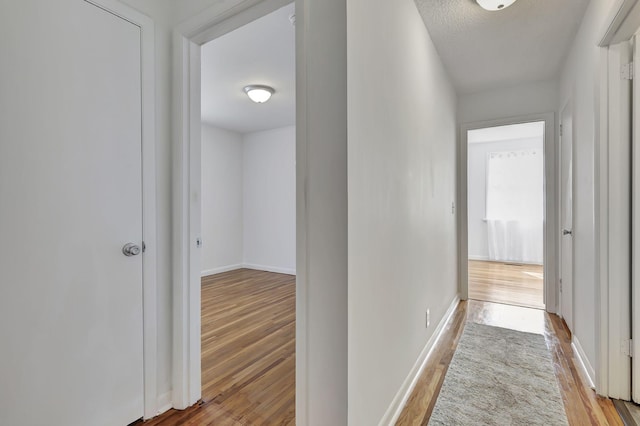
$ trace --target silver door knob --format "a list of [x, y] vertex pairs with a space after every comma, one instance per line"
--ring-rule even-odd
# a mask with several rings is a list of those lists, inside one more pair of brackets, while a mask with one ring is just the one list
[[122, 251], [125, 256], [135, 256], [141, 253], [141, 247], [133, 243], [128, 243], [123, 246]]
[[563, 229], [562, 234], [565, 235], [572, 235], [572, 230]]

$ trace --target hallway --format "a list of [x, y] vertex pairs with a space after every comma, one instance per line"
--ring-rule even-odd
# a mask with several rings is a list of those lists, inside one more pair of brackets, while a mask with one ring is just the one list
[[[599, 393], [624, 400], [640, 394], [640, 352], [640, 279], [634, 272], [640, 264], [640, 172], [640, 130], [640, 37], [640, 0], [509, 0], [487, 10], [486, 0], [435, 1], [425, 0], [275, 0], [26, 0], [2, 2], [0, 104], [5, 120], [0, 128], [0, 231], [0, 335], [3, 339], [0, 373], [0, 425], [45, 424], [72, 426], [124, 424], [150, 418], [146, 424], [189, 425], [278, 424], [360, 426], [427, 423], [466, 322], [512, 327], [528, 314], [549, 348], [571, 424], [620, 424], [609, 398], [597, 398], [588, 383], [597, 382]], [[202, 231], [203, 210], [202, 161], [207, 142], [222, 139], [201, 126], [206, 108], [201, 95], [207, 80], [205, 44], [279, 9], [278, 27], [287, 32], [296, 55], [289, 85], [280, 71], [270, 80], [262, 64], [275, 57], [263, 37], [246, 76], [234, 71], [225, 91], [259, 113], [295, 98], [295, 130], [288, 122], [290, 196], [281, 205], [290, 213], [272, 215], [290, 226], [291, 262], [283, 283], [270, 308], [261, 305], [270, 295], [225, 302], [201, 292], [201, 254], [230, 241]], [[544, 121], [544, 300], [547, 311], [467, 299], [468, 216], [465, 134], [474, 129]], [[226, 140], [236, 162], [224, 162], [229, 172], [210, 179], [232, 195], [238, 211], [231, 216], [245, 245], [244, 217], [270, 215], [262, 186], [274, 188], [260, 144], [236, 134]], [[206, 327], [221, 318], [200, 316], [201, 304], [224, 308], [234, 325]], [[251, 102], [244, 88], [265, 85], [274, 90], [269, 104]], [[244, 355], [208, 358], [214, 345], [234, 347]], [[224, 265], [263, 268], [270, 263], [243, 258]], [[255, 181], [255, 199], [238, 190]], [[123, 422], [107, 418], [121, 409]], [[254, 385], [268, 378], [267, 392]], [[249, 346], [262, 352], [248, 356]]]
[[430, 357], [396, 425], [422, 425], [427, 424], [436, 402], [438, 395], [465, 324], [474, 323], [506, 328], [544, 335], [547, 346], [550, 350], [569, 425], [619, 425], [623, 424], [611, 400], [597, 396], [589, 387], [583, 377], [579, 361], [574, 355], [571, 346], [570, 334], [558, 316], [549, 314], [541, 310], [471, 300], [460, 302], [446, 327], [442, 337]]

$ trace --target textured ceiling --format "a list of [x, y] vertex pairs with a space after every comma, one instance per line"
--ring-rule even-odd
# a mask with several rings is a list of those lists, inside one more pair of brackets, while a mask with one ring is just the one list
[[[201, 52], [202, 106], [202, 121], [211, 125], [240, 133], [253, 132], [295, 124], [295, 29], [288, 18], [294, 11], [294, 5], [290, 4], [212, 41], [204, 45]], [[249, 84], [269, 85], [275, 89], [275, 93], [269, 101], [263, 104], [257, 104], [251, 101], [242, 89]]]
[[524, 82], [545, 80], [556, 77], [577, 31], [589, 0], [519, 0], [504, 10], [493, 12], [484, 11], [474, 0], [415, 0], [417, 6], [439, 54], [458, 92], [463, 94], [518, 85]]

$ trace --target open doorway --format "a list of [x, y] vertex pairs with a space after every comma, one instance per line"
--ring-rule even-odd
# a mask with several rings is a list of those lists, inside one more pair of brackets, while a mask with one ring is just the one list
[[[288, 424], [295, 421], [295, 290], [296, 246], [295, 93], [295, 24], [294, 4], [289, 4], [209, 42], [201, 47], [201, 244], [201, 332], [202, 404], [208, 421], [223, 424]], [[265, 86], [274, 90], [269, 100], [253, 101], [245, 89], [249, 86]]]
[[545, 209], [544, 180], [545, 173], [544, 156], [545, 121], [533, 122], [468, 130], [467, 135], [468, 281], [468, 296], [473, 299], [540, 309], [544, 309], [544, 227]]

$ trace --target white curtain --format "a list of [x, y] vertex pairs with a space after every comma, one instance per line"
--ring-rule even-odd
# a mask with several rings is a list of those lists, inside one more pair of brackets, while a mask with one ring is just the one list
[[488, 231], [489, 256], [491, 260], [543, 264], [543, 201], [544, 167], [542, 150], [534, 149], [513, 151], [494, 152], [488, 153], [487, 166], [487, 175], [486, 208]]

